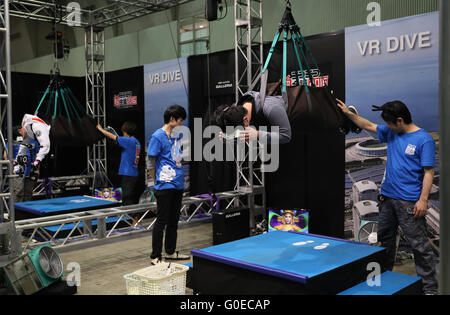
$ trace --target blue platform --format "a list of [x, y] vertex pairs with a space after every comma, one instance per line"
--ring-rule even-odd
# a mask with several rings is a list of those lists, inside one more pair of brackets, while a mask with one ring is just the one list
[[[221, 282], [217, 274], [222, 272], [230, 278], [235, 278], [239, 274], [244, 277], [248, 276], [245, 271], [251, 272], [253, 276], [246, 279], [246, 283], [254, 279], [254, 284], [249, 284], [249, 289], [242, 293], [252, 292], [252, 287], [258, 293], [274, 293], [270, 291], [259, 290], [262, 275], [267, 276], [267, 283], [281, 279], [280, 288], [283, 280], [299, 284], [297, 291], [304, 293], [318, 293], [318, 285], [327, 278], [331, 280], [343, 277], [342, 282], [343, 287], [325, 290], [326, 294], [333, 292], [338, 293], [349, 287], [360, 283], [367, 273], [365, 268], [369, 262], [381, 262], [384, 258], [386, 249], [359, 243], [316, 235], [288, 232], [275, 231], [253, 237], [200, 250], [193, 250], [195, 280], [199, 285], [199, 291], [205, 294], [217, 294], [216, 290], [212, 289], [216, 285], [226, 290], [227, 284]], [[208, 273], [214, 270], [218, 273], [212, 278], [203, 276], [202, 272]], [[328, 244], [322, 249], [314, 249], [324, 244]], [[208, 281], [215, 284], [208, 285]], [[355, 273], [353, 267], [358, 269]]]
[[[60, 225], [45, 227], [45, 230], [50, 231], [54, 233], [58, 231], [58, 230], [63, 231], [68, 231], [72, 230], [75, 226], [75, 224], [71, 223], [69, 224], [65, 224], [60, 230]], [[117, 222], [119, 218], [120, 217], [117, 216], [113, 217], [109, 217], [106, 219], [106, 223], [109, 224]], [[91, 223], [92, 227], [96, 227], [97, 225], [98, 220], [92, 220]], [[83, 225], [85, 224], [81, 223], [77, 226], [81, 229], [85, 226]]]
[[45, 216], [71, 212], [75, 211], [80, 212], [82, 211], [96, 209], [113, 207], [121, 204], [119, 202], [106, 200], [88, 196], [72, 196], [69, 197], [49, 199], [30, 201], [18, 203], [15, 204], [15, 209], [24, 212], [38, 216]]
[[421, 278], [387, 271], [380, 275], [380, 286], [369, 286], [367, 282], [365, 281], [337, 295], [387, 295], [410, 294], [420, 294], [421, 290]]
[[[52, 216], [64, 214], [109, 208], [120, 206], [121, 202], [107, 200], [88, 196], [73, 196], [60, 198], [38, 200], [18, 203], [15, 204], [16, 220], [20, 220]], [[72, 230], [75, 224], [65, 224], [60, 230], [60, 225], [48, 227], [45, 228], [50, 234], [55, 233], [59, 230], [58, 235], [62, 237]], [[106, 220], [107, 225], [113, 225], [120, 217], [111, 217]], [[97, 220], [92, 220], [92, 227], [97, 226]], [[83, 223], [81, 223], [77, 226], [81, 229], [83, 228]], [[26, 234], [30, 231], [25, 231], [22, 233]], [[77, 235], [77, 232], [76, 232], [71, 235]]]
[[[308, 278], [312, 278], [372, 254], [382, 251], [382, 248], [347, 241], [296, 233], [289, 233], [278, 231], [268, 233], [239, 241], [220, 245], [197, 251], [193, 250], [192, 255], [206, 258], [251, 270], [269, 274], [275, 274], [281, 277], [305, 283]], [[329, 247], [323, 250], [314, 250], [314, 247], [319, 246], [324, 243], [330, 243]], [[306, 241], [311, 241], [315, 242], [300, 246], [296, 246], [292, 244]]]

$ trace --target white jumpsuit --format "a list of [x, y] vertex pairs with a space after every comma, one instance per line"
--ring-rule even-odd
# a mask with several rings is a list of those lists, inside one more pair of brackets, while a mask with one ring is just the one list
[[[37, 153], [36, 160], [41, 162], [50, 151], [50, 129], [51, 127], [38, 117], [30, 114], [25, 114], [22, 121], [22, 126], [26, 129], [27, 133], [27, 137], [23, 141], [24, 144], [30, 144], [32, 139], [37, 141], [40, 146], [39, 152]], [[20, 146], [18, 156], [22, 155], [26, 155], [27, 151], [28, 150], [26, 146]]]

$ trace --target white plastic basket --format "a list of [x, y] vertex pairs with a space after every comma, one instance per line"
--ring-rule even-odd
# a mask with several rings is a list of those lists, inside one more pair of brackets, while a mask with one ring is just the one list
[[186, 276], [189, 269], [187, 266], [174, 263], [160, 263], [160, 264], [136, 271], [136, 272], [130, 274], [124, 275], [128, 295], [185, 295], [186, 287]]

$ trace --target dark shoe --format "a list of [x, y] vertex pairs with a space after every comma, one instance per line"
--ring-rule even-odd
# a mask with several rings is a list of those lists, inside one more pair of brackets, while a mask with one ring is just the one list
[[158, 258], [151, 259], [151, 265], [154, 266], [162, 263], [162, 259], [160, 257], [156, 257]]
[[178, 251], [172, 254], [166, 254], [164, 258], [167, 260], [189, 260], [191, 256], [180, 254]]

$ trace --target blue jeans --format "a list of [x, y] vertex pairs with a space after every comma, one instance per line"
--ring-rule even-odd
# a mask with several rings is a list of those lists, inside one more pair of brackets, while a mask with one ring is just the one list
[[394, 265], [395, 259], [396, 246], [395, 241], [399, 225], [407, 241], [413, 250], [417, 275], [422, 278], [423, 290], [425, 294], [437, 294], [438, 286], [436, 268], [436, 259], [431, 245], [426, 235], [426, 217], [414, 218], [414, 212], [415, 202], [406, 201], [383, 197], [383, 201], [379, 205], [378, 241], [381, 242], [382, 246], [387, 248], [387, 261], [384, 267], [388, 270], [392, 270]]

